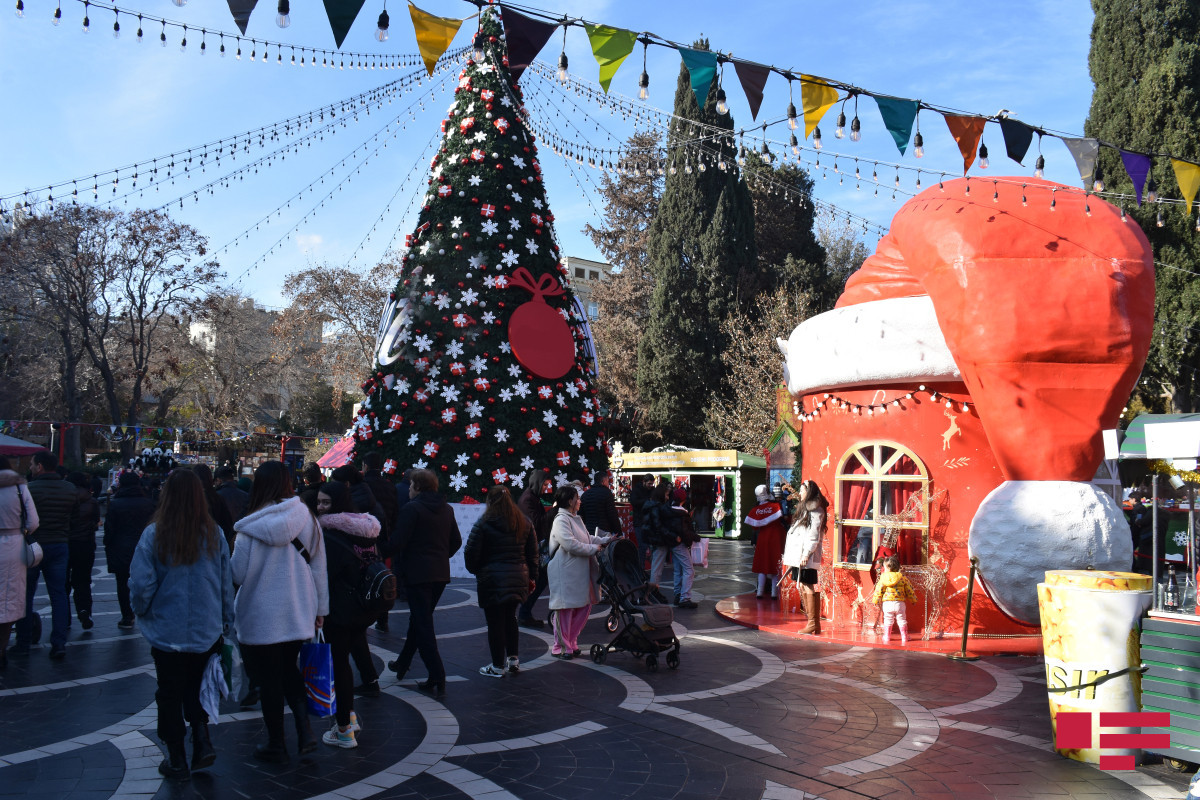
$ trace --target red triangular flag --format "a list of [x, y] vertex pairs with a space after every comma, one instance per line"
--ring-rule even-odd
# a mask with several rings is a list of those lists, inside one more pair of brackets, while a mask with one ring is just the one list
[[964, 176], [975, 160], [978, 147], [986, 122], [986, 118], [966, 116], [945, 115], [945, 121], [952, 135], [957, 143], [964, 160]]

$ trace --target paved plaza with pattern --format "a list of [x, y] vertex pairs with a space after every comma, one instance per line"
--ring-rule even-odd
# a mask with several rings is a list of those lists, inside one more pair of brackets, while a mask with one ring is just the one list
[[[1108, 773], [1060, 758], [1052, 752], [1042, 661], [1032, 657], [993, 657], [961, 664], [935, 655], [818, 643], [754, 631], [730, 624], [713, 614], [716, 600], [752, 589], [748, 544], [713, 541], [709, 568], [697, 570], [698, 610], [676, 610], [676, 629], [682, 640], [681, 667], [650, 672], [644, 662], [616, 652], [602, 666], [584, 658], [565, 662], [549, 657], [550, 634], [522, 628], [520, 674], [495, 680], [477, 672], [488, 659], [483, 616], [475, 602], [474, 581], [454, 580], [436, 615], [440, 647], [450, 676], [445, 697], [436, 700], [412, 688], [424, 675], [419, 659], [404, 683], [383, 668], [382, 696], [355, 701], [363, 728], [355, 751], [325, 747], [298, 758], [289, 724], [290, 764], [278, 766], [255, 762], [250, 753], [264, 735], [258, 710], [242, 712], [231, 697], [212, 733], [219, 754], [216, 764], [184, 783], [165, 782], [155, 769], [163, 754], [155, 734], [154, 677], [148, 646], [138, 633], [118, 631], [114, 579], [104, 572], [101, 547], [96, 572], [96, 627], [85, 634], [74, 621], [65, 661], [50, 661], [45, 643], [0, 674], [0, 796], [102, 800], [110, 798], [445, 798], [449, 800], [664, 798], [734, 798], [756, 800], [883, 798], [1181, 798], [1189, 778], [1154, 764], [1129, 773]], [[380, 666], [402, 647], [407, 609], [396, 607], [389, 634], [368, 633]], [[581, 638], [581, 646], [610, 639], [599, 606]], [[36, 605], [49, 628], [48, 603], [42, 590]], [[329, 721], [313, 721], [318, 734]]]

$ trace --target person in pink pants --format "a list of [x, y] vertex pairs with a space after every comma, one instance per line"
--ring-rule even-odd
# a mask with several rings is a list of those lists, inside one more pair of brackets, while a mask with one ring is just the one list
[[549, 606], [554, 615], [555, 642], [551, 654], [558, 659], [568, 660], [580, 654], [578, 639], [586, 623], [591, 606], [600, 599], [597, 587], [598, 567], [595, 556], [613, 537], [590, 535], [577, 513], [580, 505], [579, 491], [575, 486], [568, 484], [558, 488], [555, 497], [555, 511], [549, 541], [550, 560], [547, 570], [550, 599]]

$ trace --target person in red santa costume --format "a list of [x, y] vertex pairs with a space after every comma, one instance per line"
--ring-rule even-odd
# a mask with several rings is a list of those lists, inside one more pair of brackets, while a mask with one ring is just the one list
[[754, 489], [758, 504], [751, 509], [745, 518], [745, 523], [756, 529], [757, 533], [752, 568], [757, 575], [757, 587], [756, 596], [760, 599], [765, 599], [768, 585], [771, 599], [778, 599], [778, 578], [785, 534], [784, 517], [780, 504], [773, 499], [766, 485], [759, 485]]

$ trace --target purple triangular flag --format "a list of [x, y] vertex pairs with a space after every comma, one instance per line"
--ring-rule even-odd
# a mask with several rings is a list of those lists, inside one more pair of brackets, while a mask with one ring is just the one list
[[762, 101], [765, 84], [770, 73], [770, 69], [765, 66], [734, 60], [734, 66], [752, 112], [752, 119], [756, 119]]
[[246, 33], [248, 23], [252, 12], [255, 8], [257, 0], [227, 0], [229, 9], [234, 19], [235, 23], [243, 35]]
[[1121, 150], [1120, 155], [1126, 171], [1134, 185], [1138, 207], [1142, 204], [1142, 192], [1152, 164], [1151, 158], [1147, 155], [1139, 153]]
[[507, 6], [501, 4], [501, 20], [504, 30], [509, 62], [509, 69], [514, 84], [518, 82], [525, 68], [533, 62], [550, 37], [559, 28], [557, 24], [541, 21], [519, 13]]

